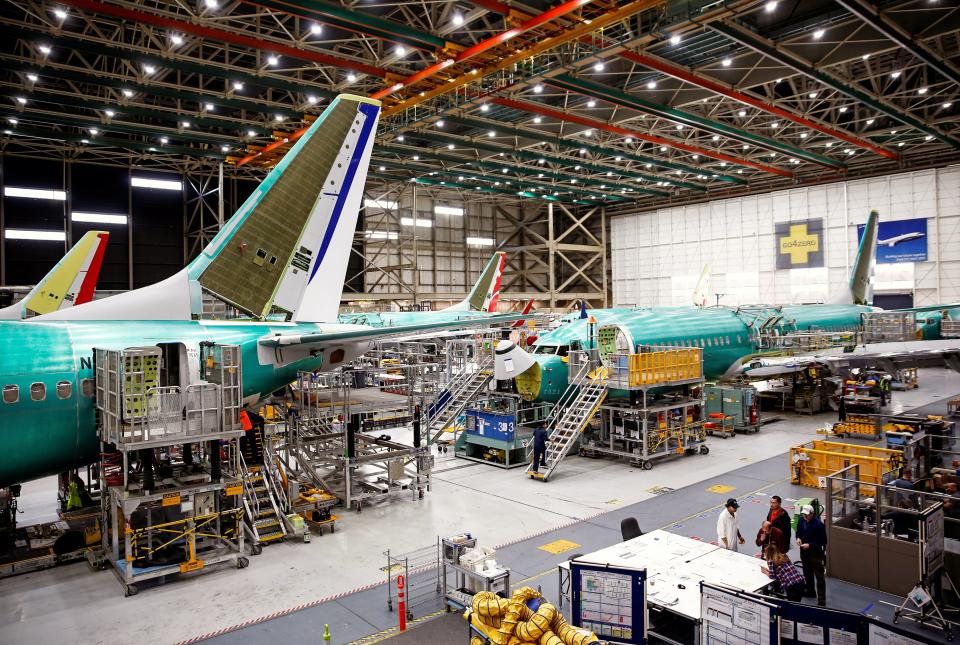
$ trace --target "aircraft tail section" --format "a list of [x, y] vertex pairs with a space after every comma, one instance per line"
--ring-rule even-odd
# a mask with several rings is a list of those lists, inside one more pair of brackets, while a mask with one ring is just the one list
[[710, 265], [709, 264], [705, 264], [697, 284], [692, 295], [694, 307], [706, 307], [710, 283]]
[[449, 311], [474, 311], [495, 312], [499, 299], [505, 265], [506, 252], [496, 252], [488, 262], [476, 283], [466, 298], [462, 301], [445, 309]]
[[190, 267], [190, 273], [203, 288], [256, 317], [266, 317], [273, 305], [288, 312], [301, 321], [328, 321], [336, 319], [380, 110], [379, 101], [342, 94], [325, 110]]
[[203, 289], [254, 318], [263, 319], [276, 306], [302, 321], [331, 321], [336, 319], [380, 109], [380, 101], [349, 95], [339, 95], [316, 120], [199, 255], [186, 268], [156, 284], [75, 308], [71, 313], [55, 312], [44, 317], [95, 320], [189, 320], [201, 317]]
[[[529, 299], [521, 311], [521, 315], [526, 315], [533, 312], [534, 304], [534, 299]], [[523, 326], [525, 322], [524, 320], [519, 320], [510, 325], [514, 328], [519, 328]]]
[[0, 311], [0, 319], [21, 319], [67, 309], [91, 301], [93, 297], [109, 235], [107, 231], [88, 231], [35, 287], [19, 302], [12, 306]]
[[876, 253], [878, 236], [879, 216], [877, 211], [872, 210], [868, 216], [851, 271], [847, 291], [839, 294], [833, 299], [833, 303], [868, 305], [872, 304], [874, 285], [874, 270], [876, 262]]

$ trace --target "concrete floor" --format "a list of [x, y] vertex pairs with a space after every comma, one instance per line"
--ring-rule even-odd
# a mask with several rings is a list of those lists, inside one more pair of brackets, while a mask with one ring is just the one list
[[[507, 471], [446, 456], [438, 458], [433, 490], [421, 502], [399, 497], [391, 503], [365, 507], [362, 513], [342, 512], [336, 533], [314, 538], [312, 544], [288, 543], [269, 546], [244, 570], [224, 569], [150, 588], [131, 598], [124, 598], [116, 578], [109, 572], [91, 572], [85, 564], [76, 564], [0, 581], [0, 643], [61, 643], [66, 633], [70, 641], [97, 644], [130, 643], [177, 643], [277, 612], [383, 582], [384, 550], [401, 552], [433, 544], [438, 535], [469, 530], [486, 545], [503, 545], [606, 513], [616, 523], [620, 507], [657, 497], [664, 488], [679, 489], [782, 454], [791, 446], [814, 439], [818, 427], [830, 425], [836, 418], [830, 414], [812, 418], [787, 415], [779, 422], [765, 426], [760, 434], [710, 440], [711, 453], [660, 463], [647, 472], [619, 463], [575, 457], [566, 460], [551, 482], [545, 484], [525, 478], [521, 469]], [[960, 377], [946, 370], [922, 370], [919, 390], [894, 393], [895, 408], [914, 408], [960, 392]], [[50, 516], [55, 482], [44, 480], [25, 486], [22, 506], [24, 519]], [[654, 504], [660, 509], [640, 523], [651, 527], [680, 524], [687, 520], [668, 505]], [[746, 479], [733, 494], [738, 496], [753, 493]], [[783, 482], [789, 476], [784, 461]]]

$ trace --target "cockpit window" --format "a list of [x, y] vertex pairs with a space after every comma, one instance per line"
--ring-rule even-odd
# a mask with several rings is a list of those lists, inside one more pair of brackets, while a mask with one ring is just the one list
[[537, 345], [534, 353], [539, 354], [555, 354], [557, 347], [552, 345]]
[[557, 347], [557, 355], [562, 357], [568, 355], [569, 347], [568, 345], [562, 345]]

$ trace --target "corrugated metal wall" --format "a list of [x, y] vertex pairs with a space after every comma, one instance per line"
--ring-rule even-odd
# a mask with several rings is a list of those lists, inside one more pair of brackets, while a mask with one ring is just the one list
[[[914, 264], [877, 264], [877, 291], [913, 292], [916, 306], [960, 301], [960, 166], [948, 167], [788, 190], [611, 218], [611, 244], [614, 304], [659, 305], [688, 304], [704, 263], [711, 265], [710, 304], [719, 292], [721, 304], [808, 302], [821, 301], [845, 286], [857, 242], [857, 225], [864, 223], [871, 208], [879, 210], [881, 221], [928, 217], [928, 261]], [[825, 268], [775, 270], [775, 223], [824, 218]]]

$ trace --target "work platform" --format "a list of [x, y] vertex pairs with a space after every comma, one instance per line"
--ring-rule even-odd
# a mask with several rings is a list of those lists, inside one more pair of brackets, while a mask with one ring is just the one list
[[243, 431], [240, 421], [242, 372], [239, 346], [203, 344], [197, 365], [189, 363], [185, 346], [179, 344], [118, 350], [94, 349], [95, 395], [99, 433], [103, 447], [101, 484], [102, 546], [107, 561], [129, 596], [137, 594], [143, 581], [201, 570], [219, 563], [230, 563], [241, 569], [247, 565], [244, 549], [241, 457], [238, 443]]
[[[656, 460], [676, 456], [708, 453], [704, 423], [704, 403], [701, 389], [694, 393], [693, 387], [703, 384], [702, 349], [649, 346], [641, 346], [632, 354], [605, 353], [601, 350], [571, 351], [568, 355], [568, 386], [548, 418], [549, 441], [546, 451], [546, 463], [543, 472], [533, 462], [527, 470], [528, 476], [547, 482], [576, 443], [580, 443], [580, 455], [591, 457], [603, 456], [626, 459], [635, 466], [650, 470]], [[590, 425], [599, 412], [600, 422], [595, 428]], [[612, 347], [611, 341], [603, 346]]]

